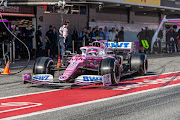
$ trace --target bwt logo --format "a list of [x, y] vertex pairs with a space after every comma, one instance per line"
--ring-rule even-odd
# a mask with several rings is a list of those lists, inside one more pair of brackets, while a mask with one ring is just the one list
[[119, 48], [128, 48], [130, 44], [131, 43], [119, 43], [109, 42], [104, 44], [106, 44], [106, 47]]
[[41, 75], [37, 75], [33, 76], [33, 79], [38, 80], [46, 80], [51, 76], [49, 75], [43, 75], [45, 76]]
[[83, 76], [83, 81], [90, 81], [95, 82], [99, 80], [103, 81], [102, 80], [102, 77], [89, 76]]

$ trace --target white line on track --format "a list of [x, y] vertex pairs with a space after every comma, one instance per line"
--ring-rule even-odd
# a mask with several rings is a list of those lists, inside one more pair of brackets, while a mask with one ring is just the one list
[[125, 79], [125, 80], [136, 79], [141, 78], [150, 77], [154, 76], [163, 75], [167, 74], [180, 72], [180, 71], [175, 71], [177, 72], [169, 72], [161, 74], [151, 75], [143, 76], [137, 77], [133, 77]]
[[3, 99], [5, 99], [17, 97], [25, 96], [38, 94], [51, 92], [55, 91], [64, 90], [62, 89], [58, 89], [54, 90], [44, 91], [33, 93], [24, 94], [11, 96], [5, 97], [0, 98], [0, 100]]
[[[39, 111], [40, 112], [35, 112], [27, 114], [15, 116], [2, 119], [3, 120], [11, 120], [18, 119], [26, 117], [28, 117], [32, 116], [46, 113], [51, 112], [57, 111], [70, 108], [74, 107], [81, 106], [85, 105], [99, 102], [106, 101], [114, 99], [117, 99], [123, 97], [134, 95], [147, 92], [153, 91], [161, 89], [170, 88], [170, 87], [179, 86], [180, 84], [180, 83], [178, 84], [176, 84], [163, 87], [156, 88], [152, 89], [146, 90], [141, 91], [127, 94], [123, 95], [116, 96], [102, 99], [90, 101], [88, 102], [80, 103], [72, 105], [65, 106], [63, 107], [55, 108], [47, 110]], [[175, 72], [169, 72], [172, 73], [177, 73]], [[163, 74], [167, 74], [169, 73], [165, 73]], [[39, 92], [42, 93], [44, 92]], [[38, 93], [33, 93], [36, 94]], [[19, 95], [22, 96], [24, 95]]]
[[32, 103], [35, 105], [31, 105], [23, 107], [12, 109], [0, 111], [0, 113], [2, 113], [14, 111], [24, 109], [35, 107], [43, 105], [40, 103]]

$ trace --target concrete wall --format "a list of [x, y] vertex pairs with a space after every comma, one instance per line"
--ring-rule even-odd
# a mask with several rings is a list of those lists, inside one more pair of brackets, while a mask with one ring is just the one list
[[112, 14], [114, 13], [106, 13], [96, 12], [96, 9], [95, 8], [91, 8], [90, 11], [90, 22], [94, 22], [91, 20], [95, 20], [95, 22], [102, 22], [100, 21], [105, 22], [103, 21], [110, 22], [115, 22], [124, 23], [128, 23], [128, 13], [130, 14], [129, 17], [130, 20], [129, 21], [130, 23], [135, 24], [140, 24], [138, 23], [143, 24], [141, 23], [150, 24], [155, 24], [159, 23], [159, 17], [156, 15], [149, 16], [145, 15], [135, 15], [135, 12], [131, 11], [130, 13], [126, 11], [124, 13], [122, 12], [118, 14], [117, 15], [117, 10], [116, 13]]
[[91, 23], [93, 18], [96, 22], [101, 21], [110, 21], [115, 22], [116, 21], [124, 23], [127, 23], [128, 21], [128, 14], [118, 14], [104, 13], [100, 13], [96, 12], [96, 9], [92, 8], [90, 10], [90, 21]]
[[159, 24], [160, 23], [158, 15], [158, 13], [152, 13], [147, 15], [142, 12], [141, 14], [138, 14], [138, 11], [137, 13], [133, 11], [131, 11], [130, 14], [130, 23], [139, 24]]
[[150, 24], [155, 24], [159, 23], [159, 18], [157, 17], [143, 16], [135, 16], [135, 21], [134, 19], [135, 23], [142, 23], [140, 24], [146, 23], [150, 23], [148, 24], [152, 23]]

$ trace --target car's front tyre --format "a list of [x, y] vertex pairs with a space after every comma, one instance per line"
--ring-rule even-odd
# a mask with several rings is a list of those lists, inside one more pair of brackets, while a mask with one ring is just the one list
[[119, 63], [115, 58], [105, 58], [107, 59], [102, 59], [99, 66], [99, 74], [101, 75], [110, 74], [111, 76], [111, 82], [113, 85], [117, 85], [119, 83], [120, 79], [121, 72], [120, 68]]
[[34, 64], [33, 69], [33, 74], [49, 74], [54, 75], [54, 71], [51, 70], [54, 63], [54, 62], [51, 58], [45, 57], [40, 57], [38, 58], [37, 58]]

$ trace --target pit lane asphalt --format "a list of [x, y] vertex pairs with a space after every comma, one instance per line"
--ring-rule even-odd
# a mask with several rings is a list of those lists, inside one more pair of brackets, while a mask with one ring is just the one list
[[[180, 96], [180, 85], [175, 87], [163, 88], [155, 91], [147, 92], [129, 96], [123, 97], [116, 99], [94, 103], [77, 107], [70, 108], [53, 112], [46, 113], [24, 118], [21, 120], [30, 120], [34, 119], [35, 120], [39, 119], [58, 120], [56, 119], [63, 120], [85, 120], [83, 119], [89, 120], [93, 119], [102, 120], [106, 119], [109, 120], [115, 120], [119, 119], [126, 120], [132, 120], [136, 119], [145, 120], [143, 119], [150, 120], [159, 120], [163, 119], [164, 120], [168, 119], [172, 120], [176, 120], [180, 118], [180, 100], [179, 102]], [[31, 93], [50, 90], [56, 89], [53, 87], [45, 87], [34, 85], [29, 84], [23, 85], [19, 82], [22, 82], [22, 74], [14, 76], [0, 76], [0, 97], [5, 97], [15, 95]], [[149, 67], [147, 75], [160, 74], [169, 72], [180, 71], [180, 55], [176, 54], [177, 55], [149, 55]], [[25, 70], [23, 73], [31, 72], [31, 70]]]

